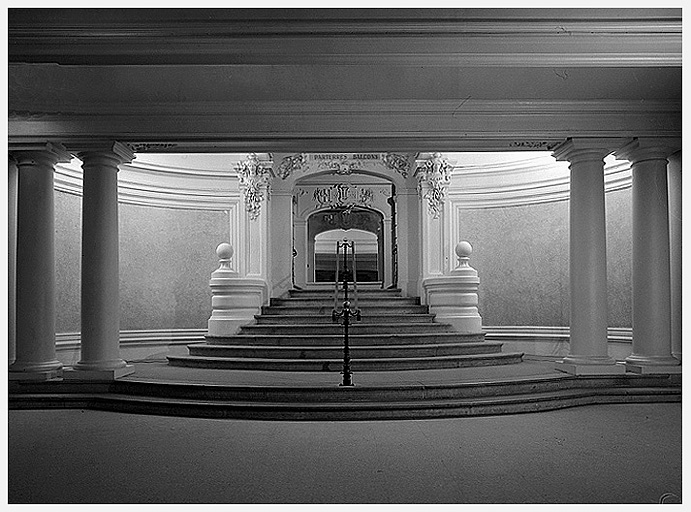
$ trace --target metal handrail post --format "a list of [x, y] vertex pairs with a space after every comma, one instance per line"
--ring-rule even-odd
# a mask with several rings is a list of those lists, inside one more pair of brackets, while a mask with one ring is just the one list
[[358, 308], [351, 308], [351, 304], [348, 295], [348, 276], [347, 251], [348, 247], [354, 248], [354, 243], [348, 243], [347, 238], [342, 241], [337, 243], [337, 261], [338, 259], [339, 247], [343, 246], [343, 282], [344, 298], [342, 310], [340, 312], [336, 306], [332, 312], [332, 320], [335, 322], [342, 317], [344, 329], [344, 339], [343, 376], [343, 380], [340, 386], [353, 386], [352, 377], [352, 373], [350, 365], [349, 330], [350, 322], [350, 318], [354, 317], [358, 322], [361, 318], [361, 314]]

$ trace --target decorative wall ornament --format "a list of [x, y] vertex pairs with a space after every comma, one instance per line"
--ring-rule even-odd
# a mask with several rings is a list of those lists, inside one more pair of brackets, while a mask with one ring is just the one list
[[243, 191], [245, 206], [251, 220], [257, 219], [260, 214], [261, 204], [265, 196], [265, 192], [268, 196], [270, 172], [269, 169], [261, 165], [257, 158], [257, 154], [249, 153], [247, 160], [241, 161], [236, 165], [236, 170], [238, 174], [240, 187]]
[[370, 188], [360, 187], [356, 185], [340, 184], [335, 184], [328, 187], [320, 187], [315, 189], [313, 193], [313, 199], [319, 209], [326, 206], [335, 207], [359, 205], [370, 207], [374, 198], [374, 191]]
[[326, 161], [318, 163], [318, 170], [326, 170], [338, 175], [351, 175], [354, 171], [358, 170], [361, 166], [358, 162], [346, 161], [347, 162], [331, 161]]
[[307, 162], [307, 155], [304, 153], [284, 157], [279, 165], [277, 171], [274, 173], [282, 179], [287, 179], [293, 172], [298, 171], [303, 169], [303, 165]]
[[512, 141], [508, 147], [517, 148], [541, 149], [550, 150], [552, 147], [557, 145], [557, 143], [550, 144], [549, 142], [545, 141]]
[[312, 237], [319, 233], [335, 229], [341, 229], [345, 230], [354, 229], [358, 229], [374, 233], [380, 236], [382, 228], [382, 217], [380, 213], [374, 211], [358, 209], [355, 205], [350, 207], [342, 208], [320, 212], [310, 217], [309, 236]]
[[173, 148], [178, 145], [175, 143], [126, 143], [130, 150], [134, 152], [139, 152], [163, 150]]
[[451, 173], [452, 167], [442, 155], [442, 153], [433, 153], [432, 157], [425, 161], [423, 165], [417, 167], [414, 176], [418, 179], [419, 185], [419, 192], [423, 198], [427, 200], [429, 213], [434, 219], [438, 219], [442, 211], [446, 196], [447, 190], [451, 180]]
[[393, 153], [386, 153], [383, 158], [383, 162], [388, 168], [393, 170], [401, 174], [404, 178], [408, 178], [409, 163], [408, 158], [404, 155]]

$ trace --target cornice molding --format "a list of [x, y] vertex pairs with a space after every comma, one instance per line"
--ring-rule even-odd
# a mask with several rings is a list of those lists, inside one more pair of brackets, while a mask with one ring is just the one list
[[[383, 101], [314, 101], [201, 103], [187, 105], [183, 114], [174, 104], [108, 105], [89, 105], [71, 106], [76, 112], [40, 117], [10, 115], [9, 143], [27, 143], [50, 140], [76, 146], [86, 141], [103, 140], [133, 141], [144, 151], [148, 140], [154, 142], [153, 152], [279, 152], [292, 153], [334, 151], [340, 152], [479, 151], [551, 150], [569, 137], [681, 137], [681, 101], [497, 101], [467, 100], [459, 107], [459, 101]], [[37, 103], [33, 108], [42, 109]]]
[[416, 15], [407, 19], [397, 18], [393, 10], [391, 18], [364, 19], [362, 14], [356, 19], [341, 16], [297, 17], [291, 19], [231, 18], [227, 13], [225, 18], [202, 22], [182, 12], [177, 18], [162, 18], [153, 13], [141, 13], [141, 19], [99, 19], [97, 14], [89, 20], [57, 22], [40, 16], [11, 17], [8, 29], [9, 62], [56, 62], [62, 64], [236, 64], [269, 65], [286, 64], [472, 66], [681, 66], [682, 26], [680, 10], [660, 11], [658, 17], [627, 15], [627, 10], [601, 14], [563, 17], [556, 9], [554, 17], [539, 19], [517, 16], [508, 10], [501, 16], [501, 10], [487, 11], [488, 17], [468, 17], [467, 13], [446, 18], [419, 9]]
[[[121, 165], [118, 180], [118, 198], [121, 203], [142, 206], [183, 209], [226, 211], [241, 200], [241, 195], [238, 186], [238, 177], [234, 172], [204, 171], [169, 168], [150, 164], [128, 165]], [[70, 164], [56, 165], [54, 184], [56, 191], [82, 196], [83, 175], [79, 161], [74, 161]]]
[[[375, 117], [384, 114], [404, 115], [408, 114], [444, 116], [459, 118], [472, 114], [493, 115], [530, 115], [541, 116], [555, 114], [576, 114], [591, 115], [600, 113], [623, 114], [634, 112], [642, 114], [681, 114], [682, 102], [677, 100], [557, 100], [465, 99], [461, 101], [454, 99], [430, 100], [413, 99], [399, 100], [330, 100], [202, 101], [185, 103], [185, 112], [181, 112], [179, 103], [144, 102], [140, 103], [127, 102], [93, 103], [78, 101], [64, 105], [60, 111], [52, 101], [42, 106], [40, 99], [32, 98], [31, 104], [21, 105], [9, 110], [9, 119], [54, 118], [71, 115], [82, 116], [95, 114], [124, 117], [157, 115], [186, 117], [190, 115], [214, 117], [236, 115], [274, 116], [297, 115], [308, 117], [321, 117], [325, 115], [367, 115]], [[153, 141], [147, 146], [146, 142], [129, 143], [133, 150], [153, 150], [157, 152], [176, 149], [166, 141]]]
[[[453, 209], [502, 208], [516, 206], [525, 206], [569, 200], [570, 182], [568, 164], [564, 162], [555, 162], [543, 156], [516, 162], [469, 166], [454, 166], [452, 184], [448, 193], [450, 204]], [[631, 166], [629, 161], [608, 160], [605, 166], [605, 193], [631, 188]]]

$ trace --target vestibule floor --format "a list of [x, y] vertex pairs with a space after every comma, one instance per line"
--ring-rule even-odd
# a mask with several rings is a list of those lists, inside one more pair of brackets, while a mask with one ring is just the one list
[[[596, 404], [546, 412], [442, 419], [354, 421], [270, 421], [173, 417], [76, 409], [74, 410], [9, 410], [8, 489], [10, 503], [546, 503], [652, 503], [678, 501], [682, 491], [682, 403]], [[340, 373], [301, 373], [213, 370], [173, 367], [161, 361], [135, 364], [136, 372], [122, 380], [268, 386], [337, 387], [341, 380]], [[528, 360], [516, 365], [446, 370], [354, 373], [355, 386], [418, 385], [565, 377], [550, 361]]]
[[83, 410], [9, 410], [8, 503], [551, 503], [639, 503], [678, 502], [682, 492], [681, 403], [642, 404], [596, 405], [529, 414], [423, 420], [311, 422], [263, 421], [170, 417]]

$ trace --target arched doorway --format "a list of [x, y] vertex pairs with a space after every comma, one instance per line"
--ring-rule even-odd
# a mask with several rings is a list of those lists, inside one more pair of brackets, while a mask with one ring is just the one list
[[391, 180], [378, 175], [355, 172], [346, 175], [318, 172], [298, 179], [292, 189], [293, 205], [292, 217], [293, 239], [293, 285], [299, 288], [332, 283], [336, 242], [344, 238], [355, 239], [360, 273], [358, 280], [377, 284], [382, 287], [393, 287], [397, 273], [395, 256], [396, 252], [395, 187]]
[[312, 277], [315, 283], [326, 282], [333, 282], [335, 278], [336, 243], [345, 238], [355, 242], [355, 255], [358, 281], [382, 283], [384, 278], [384, 238], [383, 233], [384, 225], [383, 216], [378, 212], [365, 208], [347, 207], [320, 211], [308, 217], [308, 257], [312, 265]]

